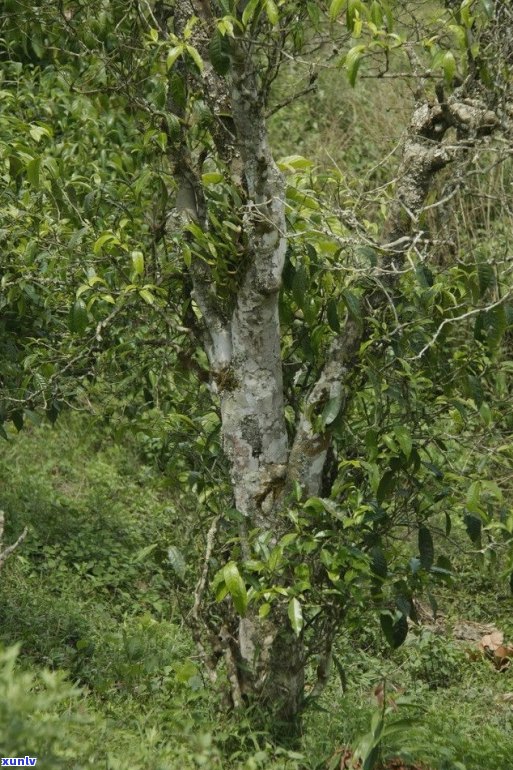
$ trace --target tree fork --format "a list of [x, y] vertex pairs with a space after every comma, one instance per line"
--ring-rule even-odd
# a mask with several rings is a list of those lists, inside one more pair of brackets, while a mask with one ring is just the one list
[[[213, 386], [221, 404], [223, 450], [228, 460], [236, 509], [245, 517], [239, 533], [243, 559], [252, 554], [247, 532], [256, 528], [274, 544], [283, 533], [284, 521], [280, 510], [291, 487], [299, 483], [305, 497], [319, 495], [327, 453], [332, 441], [328, 431], [316, 427], [315, 414], [319, 414], [326, 399], [340, 399], [342, 413], [350, 403], [349, 380], [357, 364], [359, 349], [369, 330], [349, 316], [341, 333], [334, 339], [319, 377], [305, 401], [291, 448], [288, 443], [285, 419], [278, 302], [287, 243], [284, 182], [272, 156], [265, 123], [267, 89], [255, 55], [254, 37], [238, 31], [231, 41], [231, 67], [226, 79], [219, 76], [208, 63], [199, 86], [217, 121], [212, 137], [217, 152], [240, 189], [242, 175], [246, 271], [233, 296], [233, 307], [228, 318], [216, 294], [209, 261], [193, 256], [190, 269], [194, 296], [205, 325], [205, 348], [210, 362]], [[381, 281], [364, 295], [369, 313], [375, 313], [391, 299], [428, 193], [438, 172], [471, 147], [478, 137], [495, 131], [498, 119], [482, 100], [468, 97], [469, 82], [448, 97], [416, 106], [404, 144], [395, 197], [377, 249], [382, 258], [376, 274]], [[289, 725], [296, 723], [304, 701], [306, 655], [302, 635], [294, 633], [282, 606], [277, 606], [262, 620], [252, 604], [236, 626], [232, 615], [218, 634], [224, 649], [234, 705], [259, 704]], [[201, 183], [201, 168], [195, 167], [183, 129], [172, 162], [179, 187], [176, 206], [180, 213], [206, 230], [208, 226]], [[175, 33], [181, 35], [192, 12], [201, 20], [191, 39], [207, 61], [205, 45], [213, 25], [209, 3], [190, 2], [175, 8]], [[334, 629], [331, 623], [328, 643], [320, 660], [316, 696], [326, 681]], [[451, 144], [444, 140], [450, 127], [456, 129], [457, 141]], [[198, 87], [198, 75], [183, 74]], [[196, 622], [201, 613], [201, 601], [195, 603]], [[221, 120], [221, 112], [230, 114], [230, 121]], [[240, 161], [241, 169], [235, 170], [234, 160]]]

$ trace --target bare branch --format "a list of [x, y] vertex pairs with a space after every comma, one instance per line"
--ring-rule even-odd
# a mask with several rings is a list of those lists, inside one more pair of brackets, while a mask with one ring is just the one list
[[3, 539], [5, 520], [5, 515], [3, 510], [0, 510], [0, 570], [6, 560], [19, 546], [25, 539], [28, 533], [27, 526], [23, 531], [16, 541], [11, 545], [3, 549]]

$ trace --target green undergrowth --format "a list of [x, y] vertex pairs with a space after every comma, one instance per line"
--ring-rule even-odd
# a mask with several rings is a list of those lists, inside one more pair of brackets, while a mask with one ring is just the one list
[[[366, 733], [380, 707], [374, 691], [383, 681], [389, 710], [385, 723], [398, 726], [384, 742], [384, 754], [402, 754], [437, 770], [509, 770], [513, 753], [513, 712], [509, 693], [513, 691], [513, 671], [498, 672], [489, 661], [468, 654], [472, 644], [452, 641], [449, 633], [426, 627], [411, 631], [403, 647], [389, 651], [371, 607], [337, 644], [337, 664], [325, 695], [306, 711], [304, 740], [293, 750], [274, 747], [268, 737], [219, 709], [224, 678], [221, 667], [217, 686], [206, 683], [183, 619], [188, 610], [194, 573], [193, 546], [201, 537], [192, 500], [171, 499], [164, 475], [142, 461], [129, 440], [116, 445], [102, 427], [84, 416], [67, 415], [54, 426], [32, 426], [2, 445], [0, 503], [7, 520], [6, 542], [11, 542], [25, 525], [30, 529], [26, 541], [5, 566], [0, 579], [0, 640], [5, 650], [0, 657], [0, 755], [39, 756], [38, 768], [80, 770], [94, 765], [110, 770], [166, 770], [216, 768], [313, 770], [336, 765], [341, 749]], [[497, 625], [504, 632], [506, 642], [513, 642], [512, 601], [501, 580], [456, 553], [452, 554], [459, 580], [436, 595], [446, 628], [461, 619]], [[180, 546], [187, 565], [183, 584], [169, 566], [166, 554], [169, 545]]]

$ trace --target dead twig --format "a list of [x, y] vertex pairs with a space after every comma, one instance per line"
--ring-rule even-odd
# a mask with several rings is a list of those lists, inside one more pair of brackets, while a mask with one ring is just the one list
[[0, 510], [0, 570], [6, 560], [18, 547], [24, 540], [28, 533], [28, 529], [26, 526], [16, 541], [12, 545], [8, 546], [4, 549], [2, 545], [3, 539], [5, 520], [5, 516], [4, 511]]

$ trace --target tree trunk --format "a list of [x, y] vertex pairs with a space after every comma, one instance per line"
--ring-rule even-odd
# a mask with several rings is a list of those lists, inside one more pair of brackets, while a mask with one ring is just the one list
[[[331, 439], [328, 431], [320, 430], [315, 419], [328, 399], [340, 400], [342, 412], [350, 399], [348, 379], [357, 364], [359, 347], [367, 332], [365, 323], [358, 324], [349, 316], [341, 333], [335, 338], [316, 384], [307, 395], [293, 443], [289, 448], [285, 421], [279, 312], [278, 302], [287, 244], [284, 182], [270, 151], [265, 118], [268, 84], [262, 83], [261, 63], [253, 48], [252, 36], [239, 34], [231, 43], [229, 76], [220, 79], [207, 62], [203, 83], [204, 97], [217, 120], [212, 135], [219, 158], [232, 173], [232, 182], [243, 194], [244, 273], [234, 291], [232, 309], [227, 313], [217, 296], [209, 262], [193, 256], [190, 270], [194, 288], [193, 296], [201, 312], [204, 329], [204, 343], [210, 363], [213, 387], [220, 399], [223, 449], [228, 461], [236, 509], [244, 516], [239, 536], [243, 559], [252, 558], [251, 532], [256, 529], [271, 547], [284, 533], [287, 520], [282, 514], [287, 490], [299, 482], [305, 496], [320, 495], [324, 466]], [[414, 237], [427, 193], [437, 172], [472, 144], [472, 137], [493, 130], [496, 119], [486, 108], [456, 91], [449, 98], [419, 105], [414, 113], [404, 144], [396, 194], [386, 226], [375, 248], [384, 256], [376, 272], [383, 291], [372, 290], [364, 299], [371, 314], [391, 299], [388, 290], [395, 285], [404, 259]], [[283, 604], [277, 603], [263, 620], [251, 602], [246, 615], [234, 623], [231, 617], [221, 633], [234, 705], [258, 705], [289, 731], [297, 723], [304, 699], [306, 657], [302, 633], [295, 634]], [[173, 149], [174, 174], [179, 184], [176, 207], [188, 219], [209, 230], [201, 178], [201, 159], [196, 167], [184, 133]], [[320, 662], [319, 684], [326, 681], [335, 619], [330, 619], [324, 660]], [[184, 5], [175, 9], [175, 31], [182, 32], [191, 13]], [[190, 0], [190, 7], [208, 28], [211, 22], [202, 2]], [[454, 127], [464, 140], [461, 151], [457, 142], [443, 142], [448, 129]], [[208, 34], [191, 38], [208, 63], [204, 48]], [[181, 119], [180, 109], [170, 103], [170, 108]]]
[[[236, 508], [246, 517], [241, 532], [241, 545], [244, 556], [249, 558], [248, 530], [256, 527], [275, 543], [280, 534], [280, 507], [287, 469], [288, 444], [284, 413], [280, 326], [278, 304], [286, 247], [286, 228], [283, 179], [274, 162], [269, 146], [264, 118], [264, 106], [247, 50], [241, 44], [236, 53], [232, 86], [232, 113], [242, 162], [247, 193], [245, 222], [249, 266], [237, 293], [236, 305], [229, 323], [232, 354], [230, 364], [215, 374], [221, 401], [223, 448], [229, 461]], [[242, 696], [250, 703], [259, 703], [290, 725], [300, 712], [304, 683], [304, 658], [301, 639], [295, 635], [286, 616], [277, 610], [262, 620], [250, 606], [249, 614], [240, 620], [238, 632], [238, 678]]]

